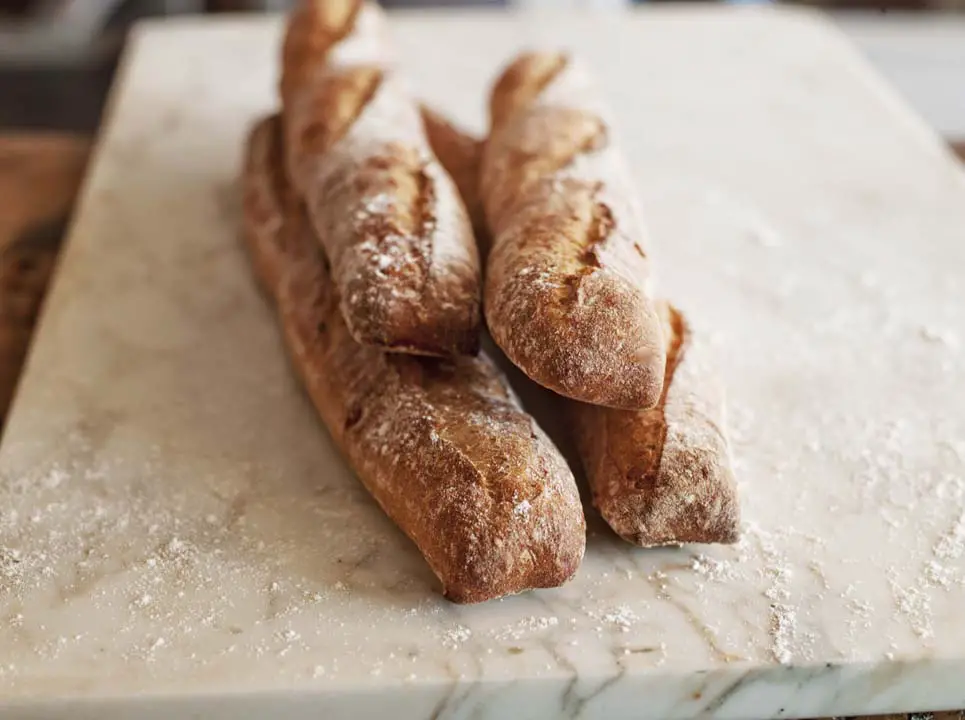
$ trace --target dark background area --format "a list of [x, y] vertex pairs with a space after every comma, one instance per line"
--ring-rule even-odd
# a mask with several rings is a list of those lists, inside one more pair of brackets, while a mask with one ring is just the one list
[[[62, 130], [93, 134], [98, 126], [102, 107], [128, 29], [140, 18], [205, 13], [283, 11], [292, 4], [292, 0], [0, 0], [0, 128], [20, 128]], [[522, 5], [565, 8], [596, 5], [610, 7], [619, 4], [619, 0], [381, 0], [384, 7], [492, 7]], [[815, 4], [885, 13], [892, 11], [941, 12], [965, 8], [965, 0], [816, 0]], [[730, 0], [736, 3], [766, 3], [772, 0]]]

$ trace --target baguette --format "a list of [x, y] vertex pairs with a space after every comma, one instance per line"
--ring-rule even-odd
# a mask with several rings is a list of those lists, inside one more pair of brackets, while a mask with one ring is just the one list
[[245, 236], [257, 277], [276, 304], [291, 360], [336, 445], [383, 510], [417, 546], [442, 583], [445, 596], [460, 604], [478, 602], [529, 589], [561, 585], [576, 572], [585, 547], [585, 522], [574, 478], [563, 458], [530, 416], [523, 411], [488, 357], [437, 359], [385, 353], [354, 341], [338, 309], [337, 296], [324, 259], [294, 195], [286, 189], [278, 119], [268, 117], [256, 126], [250, 135], [244, 175]]
[[[625, 411], [563, 400], [564, 417], [592, 489], [594, 504], [617, 533], [632, 542], [646, 546], [689, 542], [734, 543], [739, 535], [740, 511], [723, 424], [723, 392], [700, 336], [695, 337], [683, 314], [665, 301], [656, 303], [667, 343], [667, 364], [661, 398], [656, 408], [646, 411]], [[473, 143], [478, 147], [483, 143], [466, 134], [460, 142], [446, 142], [446, 152], [436, 151], [447, 166], [462, 168], [465, 175], [473, 176]], [[479, 202], [471, 183], [460, 185], [468, 208]], [[441, 128], [446, 119], [438, 117], [433, 122]]]
[[330, 66], [347, 67], [355, 65], [366, 65], [387, 68], [394, 64], [384, 15], [377, 5], [363, 0], [301, 0], [289, 14], [282, 45], [282, 60], [280, 94], [284, 105], [311, 83], [313, 77], [323, 74]]
[[627, 411], [572, 402], [567, 403], [566, 414], [592, 492], [593, 502], [607, 522], [622, 538], [644, 547], [685, 543], [733, 543], [739, 539], [740, 513], [735, 480], [730, 465], [728, 445], [723, 430], [723, 392], [699, 335], [695, 336], [683, 315], [667, 303], [659, 304], [668, 342], [667, 365], [664, 388], [658, 407], [643, 411]]
[[397, 352], [442, 356], [477, 353], [481, 318], [480, 263], [469, 220], [453, 182], [431, 152], [418, 110], [401, 78], [388, 65], [379, 11], [372, 5], [342, 0], [330, 3], [305, 2], [291, 16], [284, 44], [281, 91], [284, 108], [287, 173], [297, 194], [303, 199], [314, 230], [328, 257], [347, 327], [358, 342]]
[[590, 78], [581, 65], [557, 53], [522, 54], [498, 79], [491, 98], [491, 132], [483, 153], [480, 188], [493, 243], [487, 262], [484, 301], [486, 320], [495, 342], [531, 379], [566, 397], [590, 403], [628, 409], [652, 408], [660, 398], [665, 364], [664, 344], [649, 285], [649, 262], [643, 243], [644, 235], [629, 176], [611, 140], [606, 115], [595, 96]]

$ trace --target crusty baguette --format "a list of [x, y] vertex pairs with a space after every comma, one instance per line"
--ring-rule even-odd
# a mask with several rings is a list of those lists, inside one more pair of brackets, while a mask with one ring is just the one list
[[[643, 545], [695, 542], [734, 543], [739, 531], [739, 508], [723, 424], [723, 393], [707, 350], [699, 335], [695, 337], [683, 314], [665, 301], [656, 303], [667, 345], [667, 364], [661, 398], [656, 408], [645, 411], [627, 411], [594, 406], [563, 399], [564, 415], [592, 488], [594, 503], [615, 530], [630, 541]], [[462, 132], [460, 142], [447, 141], [437, 153], [444, 163], [469, 176], [478, 175], [473, 166], [479, 160], [473, 149], [482, 142]], [[477, 191], [470, 182], [459, 185], [468, 208], [478, 202]], [[446, 128], [446, 120], [437, 114], [431, 121], [438, 127]]]
[[470, 217], [480, 254], [484, 259], [488, 251], [489, 240], [487, 227], [479, 189], [479, 174], [484, 142], [454, 124], [445, 116], [423, 104], [421, 108], [424, 126], [431, 149], [454, 182]]
[[723, 427], [723, 393], [704, 342], [693, 334], [684, 316], [669, 304], [660, 303], [659, 309], [665, 320], [665, 333], [669, 338], [664, 391], [657, 407], [643, 411], [628, 411], [572, 402], [567, 403], [566, 411], [596, 506], [610, 526], [624, 539], [642, 546], [688, 543], [734, 543], [739, 537], [740, 509]]
[[326, 263], [294, 195], [285, 189], [277, 118], [268, 118], [257, 125], [250, 136], [244, 178], [246, 239], [257, 276], [276, 302], [291, 360], [334, 440], [358, 476], [389, 517], [414, 541], [442, 582], [445, 595], [456, 602], [477, 602], [532, 588], [559, 586], [574, 574], [583, 556], [586, 529], [576, 483], [564, 459], [528, 414], [521, 410], [505, 381], [488, 358], [433, 359], [386, 353], [353, 340], [343, 320]]
[[298, 2], [288, 18], [283, 41], [280, 92], [284, 105], [311, 82], [312, 78], [325, 72], [331, 66], [367, 65], [385, 68], [391, 66], [393, 62], [384, 15], [376, 4], [362, 0], [304, 0]]
[[387, 64], [380, 22], [358, 25], [364, 18], [377, 18], [379, 11], [367, 3], [305, 1], [291, 16], [284, 45], [282, 90], [288, 175], [328, 256], [346, 322], [355, 340], [391, 351], [431, 355], [474, 354], [478, 349], [481, 289], [479, 258], [467, 213], [452, 181], [430, 150], [418, 109], [402, 79]]
[[484, 300], [486, 319], [493, 338], [511, 360], [532, 379], [564, 396], [590, 403], [629, 409], [653, 407], [660, 398], [665, 360], [660, 324], [649, 290], [649, 263], [643, 243], [644, 234], [628, 173], [613, 144], [605, 111], [597, 100], [589, 74], [577, 62], [555, 53], [525, 54], [512, 63], [496, 83], [491, 100], [492, 126], [483, 155], [480, 186], [493, 244], [487, 261]]

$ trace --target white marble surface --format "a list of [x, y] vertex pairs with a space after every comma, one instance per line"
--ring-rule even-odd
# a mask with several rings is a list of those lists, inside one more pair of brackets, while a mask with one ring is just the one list
[[714, 335], [729, 388], [732, 433], [747, 528], [739, 547], [637, 550], [614, 539], [591, 513], [587, 556], [576, 580], [565, 587], [474, 607], [454, 607], [437, 597], [432, 576], [412, 546], [387, 522], [341, 463], [289, 372], [270, 311], [256, 292], [237, 239], [235, 188], [242, 134], [252, 117], [272, 106], [279, 24], [257, 19], [145, 26], [133, 43], [0, 455], [0, 712], [22, 717], [274, 717], [646, 718], [811, 716], [965, 706], [965, 313], [965, 176], [932, 133], [874, 74], [834, 28], [813, 15], [786, 11], [668, 8], [622, 18], [402, 15], [393, 22], [397, 43], [422, 93], [462, 119], [480, 124], [483, 90], [498, 63], [520, 46], [557, 42], [579, 49], [597, 69], [618, 116], [651, 223], [663, 287]]

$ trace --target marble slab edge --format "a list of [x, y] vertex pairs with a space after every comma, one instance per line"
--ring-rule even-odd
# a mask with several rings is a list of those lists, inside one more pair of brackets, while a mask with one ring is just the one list
[[166, 694], [87, 698], [82, 695], [21, 703], [0, 703], [0, 716], [29, 720], [68, 716], [75, 720], [110, 720], [135, 716], [142, 720], [159, 720], [174, 717], [202, 717], [214, 720], [271, 717], [295, 720], [323, 717], [332, 720], [391, 717], [395, 720], [450, 717], [496, 720], [503, 718], [554, 717], [623, 719], [646, 718], [673, 720], [705, 716], [726, 720], [754, 720], [785, 718], [816, 718], [834, 715], [878, 714], [952, 709], [965, 706], [965, 661], [935, 659], [883, 665], [874, 663], [742, 668], [739, 663], [722, 670], [688, 675], [654, 672], [632, 677], [621, 673], [613, 677], [548, 677], [525, 682], [481, 680], [454, 676], [449, 683], [408, 683], [404, 681], [305, 687], [293, 684], [291, 688], [257, 693], [222, 693]]

